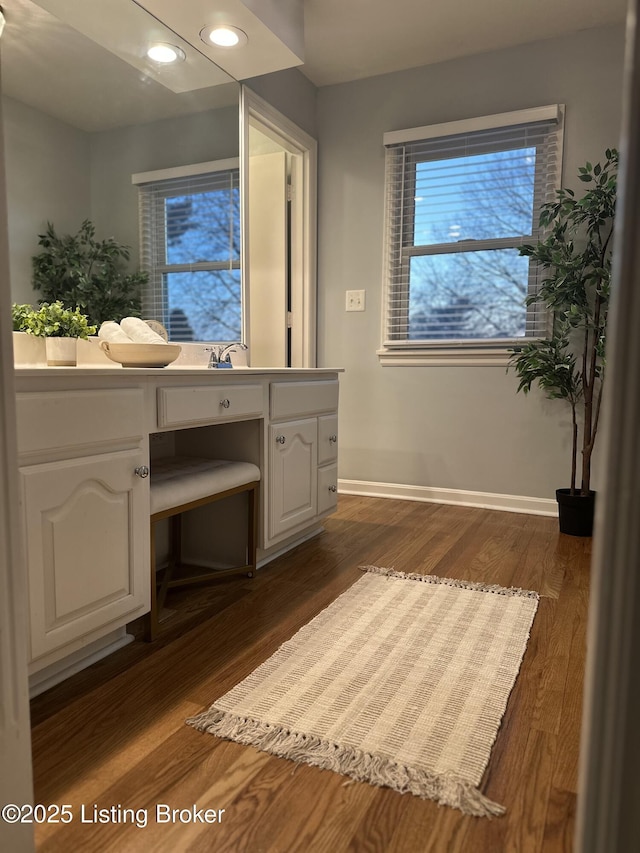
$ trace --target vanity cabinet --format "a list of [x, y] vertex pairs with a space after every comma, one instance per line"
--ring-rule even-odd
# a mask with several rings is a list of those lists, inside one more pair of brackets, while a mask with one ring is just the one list
[[[260, 469], [259, 559], [262, 564], [321, 530], [321, 519], [335, 509], [337, 493], [337, 450], [338, 370], [242, 369], [226, 370], [105, 368], [32, 368], [16, 370], [16, 398], [22, 528], [28, 575], [31, 684], [38, 690], [129, 641], [126, 625], [150, 610], [150, 548], [149, 444], [153, 435], [154, 454], [158, 454], [158, 435], [170, 452], [179, 446], [180, 453], [254, 462]], [[210, 530], [204, 517], [193, 514], [190, 542], [197, 551], [202, 539], [210, 549]], [[245, 524], [229, 505], [220, 548]]]
[[281, 382], [271, 383], [270, 399], [269, 458], [269, 504], [268, 535], [270, 541], [274, 541], [327, 514], [335, 509], [337, 502], [337, 424], [338, 380], [325, 381]]
[[148, 456], [144, 434], [143, 393], [138, 389], [118, 389], [102, 391], [18, 393], [17, 405], [22, 512], [29, 587], [31, 672], [60, 657], [85, 646], [148, 610], [150, 595], [148, 567], [149, 513]]

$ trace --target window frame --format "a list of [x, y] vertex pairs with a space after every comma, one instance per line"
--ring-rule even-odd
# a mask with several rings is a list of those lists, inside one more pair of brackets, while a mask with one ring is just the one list
[[[510, 248], [540, 239], [541, 233], [536, 226], [541, 204], [554, 198], [561, 183], [564, 117], [564, 105], [557, 104], [548, 106], [386, 133], [383, 138], [385, 149], [385, 205], [381, 344], [377, 354], [382, 365], [459, 364], [507, 365], [510, 349], [536, 337], [532, 334], [514, 338], [502, 338], [422, 340], [392, 337], [391, 304], [393, 300], [404, 300], [408, 316], [409, 296], [409, 269], [411, 258], [473, 251]], [[555, 147], [552, 156], [556, 165], [554, 181], [546, 184], [543, 192], [536, 186], [533, 205], [532, 235], [433, 244], [409, 245], [405, 236], [398, 239], [390, 222], [401, 213], [409, 222], [413, 232], [415, 219], [412, 201], [411, 180], [415, 180], [415, 169], [405, 170], [404, 163], [399, 167], [397, 158], [405, 155], [399, 145], [473, 134], [483, 131], [529, 125], [543, 121], [555, 124]], [[552, 318], [542, 314], [540, 306], [535, 305], [527, 308], [526, 324], [528, 329], [540, 328], [549, 329]], [[530, 264], [527, 292], [532, 293], [540, 286], [540, 271]], [[397, 181], [396, 174], [401, 166], [404, 181]], [[509, 150], [504, 146], [493, 150]]]
[[[197, 192], [207, 192], [207, 177], [211, 175], [211, 188], [215, 188], [216, 180], [214, 176], [223, 173], [237, 173], [237, 186], [240, 193], [240, 158], [230, 158], [222, 160], [133, 174], [131, 182], [139, 188], [140, 250], [141, 268], [148, 273], [149, 279], [142, 296], [143, 308], [145, 315], [162, 323], [168, 328], [168, 289], [165, 283], [168, 274], [240, 270], [240, 318], [241, 338], [244, 327], [244, 315], [245, 309], [242, 276], [242, 254], [241, 245], [237, 259], [231, 258], [219, 261], [204, 261], [176, 264], [168, 263], [167, 258], [165, 203], [168, 198], [186, 195], [185, 189], [176, 185], [176, 181], [192, 179], [199, 181]], [[147, 232], [155, 234], [161, 230], [160, 222], [165, 236], [164, 242], [148, 237]], [[231, 339], [201, 341], [196, 343], [231, 343]], [[239, 210], [238, 233], [241, 234], [241, 214]], [[160, 303], [162, 316], [157, 316]], [[154, 195], [148, 197], [150, 190]], [[145, 219], [148, 225], [145, 229]]]

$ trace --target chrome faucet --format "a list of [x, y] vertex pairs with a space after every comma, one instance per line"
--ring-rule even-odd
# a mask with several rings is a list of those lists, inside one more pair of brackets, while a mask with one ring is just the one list
[[221, 366], [226, 366], [231, 364], [231, 352], [243, 351], [248, 349], [247, 345], [241, 342], [236, 342], [225, 346], [208, 347], [204, 350], [211, 353], [208, 365], [208, 368], [218, 368]]
[[222, 347], [205, 347], [204, 351], [210, 353], [209, 361], [207, 367], [212, 369], [213, 368], [217, 368], [220, 360], [220, 356]]
[[222, 348], [219, 354], [219, 361], [222, 363], [231, 363], [231, 353], [240, 351], [244, 351], [248, 349], [247, 345], [241, 342], [237, 342], [227, 345], [226, 347]]

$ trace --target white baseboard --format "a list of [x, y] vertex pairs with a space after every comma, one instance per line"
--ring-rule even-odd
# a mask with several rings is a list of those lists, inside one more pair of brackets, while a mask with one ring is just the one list
[[437, 503], [547, 516], [558, 516], [557, 504], [555, 500], [530, 497], [420, 486], [370, 482], [356, 480], [338, 479], [338, 493], [374, 497]]

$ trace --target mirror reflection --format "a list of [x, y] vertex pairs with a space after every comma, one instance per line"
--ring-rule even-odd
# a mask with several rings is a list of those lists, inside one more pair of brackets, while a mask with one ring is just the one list
[[[5, 0], [6, 25], [2, 45], [2, 85], [12, 301], [35, 304], [42, 295], [33, 289], [32, 258], [40, 252], [39, 238], [51, 223], [58, 238], [78, 235], [87, 219], [94, 226], [96, 240], [112, 239], [130, 249], [129, 272], [135, 272], [141, 263], [149, 278], [142, 295], [142, 315], [162, 322], [174, 340], [234, 341], [240, 339], [240, 217], [238, 114], [239, 85], [209, 60], [129, 0], [104, 0], [99, 19], [89, 14], [82, 0]], [[185, 56], [173, 69], [146, 58], [139, 42], [143, 34], [147, 40], [172, 42]]]

